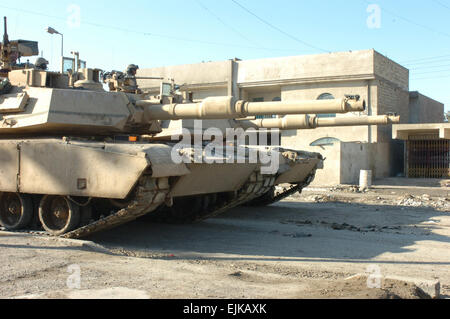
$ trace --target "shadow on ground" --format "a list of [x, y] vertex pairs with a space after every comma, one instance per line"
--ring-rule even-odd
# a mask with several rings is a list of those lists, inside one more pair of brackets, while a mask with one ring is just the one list
[[[450, 240], [448, 236], [441, 235], [434, 233], [446, 225], [440, 225], [438, 218], [449, 214], [428, 208], [418, 208], [391, 206], [378, 206], [342, 203], [320, 203], [282, 202], [271, 206], [258, 208], [248, 207], [238, 207], [219, 217], [195, 224], [180, 225], [154, 224], [141, 220], [87, 238], [107, 247], [152, 253], [174, 254], [178, 258], [197, 258], [205, 255], [208, 259], [231, 260], [282, 260], [329, 262], [339, 261], [361, 263], [385, 253], [401, 253], [414, 252], [415, 248], [411, 247], [418, 241], [434, 241], [448, 244]], [[440, 260], [419, 261], [415, 262], [413, 257], [398, 261], [386, 260], [385, 263], [450, 265], [450, 258], [442, 255]]]

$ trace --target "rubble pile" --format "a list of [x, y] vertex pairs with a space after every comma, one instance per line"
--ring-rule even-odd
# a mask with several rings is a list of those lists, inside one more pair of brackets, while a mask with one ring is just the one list
[[426, 194], [419, 196], [414, 196], [409, 194], [399, 198], [397, 204], [398, 206], [419, 207], [432, 207], [438, 210], [450, 212], [450, 198], [437, 198], [433, 199], [430, 195]]
[[329, 195], [312, 195], [305, 199], [310, 202], [322, 203], [333, 202], [337, 202], [338, 200], [335, 196]]
[[343, 185], [339, 185], [341, 186], [337, 186], [329, 188], [329, 192], [339, 192], [358, 193], [365, 193], [369, 192], [369, 189], [363, 189], [365, 190], [360, 189], [360, 187], [356, 185], [349, 185], [351, 186]]

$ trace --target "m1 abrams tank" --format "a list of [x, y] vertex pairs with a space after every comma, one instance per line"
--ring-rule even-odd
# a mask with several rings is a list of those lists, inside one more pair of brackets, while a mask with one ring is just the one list
[[9, 230], [30, 229], [33, 222], [50, 234], [70, 238], [78, 238], [128, 222], [167, 206], [172, 212], [187, 204], [203, 218], [223, 212], [235, 206], [248, 202], [269, 192], [278, 179], [297, 182], [308, 177], [322, 162], [321, 154], [302, 152], [287, 156], [289, 152], [271, 152], [267, 150], [257, 155], [270, 155], [278, 160], [283, 167], [296, 163], [300, 165], [295, 174], [285, 174], [280, 170], [264, 173], [265, 164], [258, 157], [251, 162], [251, 148], [232, 143], [210, 150], [205, 142], [193, 146], [189, 143], [197, 137], [192, 135], [187, 144], [164, 140], [161, 120], [227, 120], [232, 123], [250, 116], [356, 112], [364, 110], [364, 103], [350, 98], [325, 101], [307, 101], [268, 103], [251, 103], [228, 97], [211, 97], [200, 103], [183, 103], [176, 97], [165, 94], [166, 86], [162, 86], [160, 97], [151, 99], [143, 94], [120, 92], [105, 92], [100, 82], [100, 71], [95, 69], [83, 69], [67, 74], [63, 74], [34, 69], [10, 70], [8, 90], [0, 95], [0, 208], [0, 223]]

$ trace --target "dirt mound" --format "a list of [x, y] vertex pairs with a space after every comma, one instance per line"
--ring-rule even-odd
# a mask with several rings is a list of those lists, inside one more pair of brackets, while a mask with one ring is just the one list
[[369, 288], [367, 277], [362, 276], [344, 280], [336, 281], [324, 287], [318, 287], [316, 291], [312, 293], [313, 297], [311, 298], [326, 299], [431, 299], [430, 296], [414, 284], [392, 279], [381, 279], [381, 288]]

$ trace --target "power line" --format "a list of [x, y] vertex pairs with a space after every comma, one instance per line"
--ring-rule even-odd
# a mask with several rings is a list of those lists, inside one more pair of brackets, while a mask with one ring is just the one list
[[196, 0], [197, 4], [219, 21], [221, 23], [225, 26], [230, 29], [235, 33], [244, 39], [250, 42], [252, 42], [252, 41], [240, 32], [230, 25], [228, 24], [222, 19], [213, 12], [201, 2], [197, 0]]
[[438, 68], [450, 66], [450, 64], [445, 64], [443, 65], [427, 66], [420, 67], [411, 69], [409, 69], [413, 71], [416, 70], [429, 69]]
[[450, 69], [442, 69], [444, 70], [440, 70], [428, 71], [416, 73], [414, 72], [415, 75], [429, 74], [432, 73], [449, 72], [450, 72]]
[[[223, 46], [232, 47], [236, 47], [250, 49], [254, 49], [272, 51], [295, 51], [292, 49], [279, 49], [271, 48], [255, 47], [228, 43], [214, 42], [195, 39], [186, 38], [175, 36], [158, 34], [154, 33], [133, 30], [119, 27], [115, 26], [101, 24], [85, 21], [81, 24], [91, 26], [119, 31], [124, 32], [138, 34], [146, 36], [158, 37], [180, 41], [184, 41], [209, 45]], [[50, 15], [44, 13], [21, 9], [0, 5], [0, 7], [11, 10], [29, 14], [34, 15], [66, 21], [67, 19], [63, 17]]]
[[450, 78], [450, 75], [446, 75], [442, 76], [437, 76], [429, 77], [415, 78], [410, 79], [412, 80], [422, 80], [435, 79]]
[[[435, 33], [440, 34], [447, 37], [450, 37], [450, 34], [447, 33], [439, 30], [437, 30], [428, 26], [417, 23], [414, 21], [399, 15], [378, 5], [382, 11], [383, 11], [406, 22], [422, 28]], [[372, 3], [366, 0], [361, 0], [364, 2], [370, 5]], [[231, 0], [233, 1], [235, 0]]]
[[430, 60], [438, 59], [439, 58], [450, 57], [450, 54], [446, 55], [436, 56], [433, 57], [421, 58], [409, 60], [403, 61], [399, 63], [406, 64], [415, 64], [412, 62], [417, 62], [421, 61]]
[[330, 51], [324, 49], [313, 45], [298, 38], [286, 32], [267, 21], [257, 15], [245, 7], [235, 0], [230, 0], [242, 9], [259, 20], [260, 21], [265, 24], [281, 33], [297, 42], [309, 47], [323, 52], [330, 53]]
[[428, 65], [432, 64], [445, 62], [450, 61], [450, 56], [449, 58], [445, 58], [429, 61], [425, 61], [414, 63], [408, 64], [404, 64], [409, 67], [413, 67], [423, 65]]
[[441, 6], [450, 10], [450, 6], [447, 5], [442, 3], [443, 2], [441, 2], [437, 0], [433, 0], [433, 2], [434, 2]]

